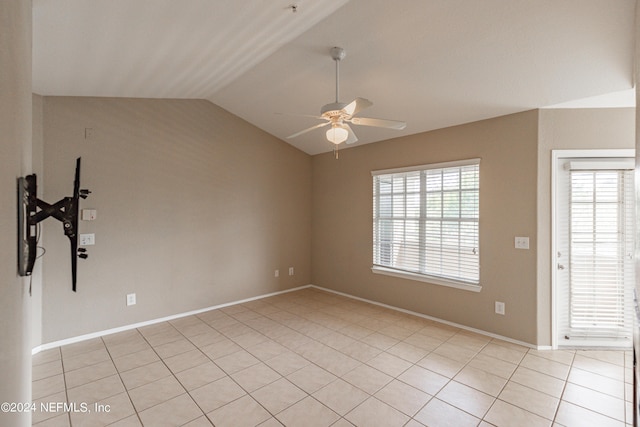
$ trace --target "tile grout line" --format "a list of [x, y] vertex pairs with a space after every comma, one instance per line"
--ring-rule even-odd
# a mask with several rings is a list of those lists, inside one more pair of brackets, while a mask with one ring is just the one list
[[[150, 409], [168, 401], [184, 394], [187, 394], [201, 412], [203, 414], [200, 416], [204, 416], [208, 419], [207, 415], [202, 409], [179, 379], [177, 378], [175, 374], [166, 363], [163, 357], [157, 352], [155, 347], [150, 343], [145, 335], [137, 328], [135, 328], [156, 355], [163, 364], [174, 378], [178, 382], [185, 392], [185, 393], [179, 395], [171, 398], [167, 400], [156, 404], [144, 409], [145, 410]], [[169, 325], [188, 341], [191, 342], [186, 336], [171, 323], [171, 321], [165, 321]], [[134, 408], [141, 424], [141, 425], [145, 426], [140, 416], [141, 411], [137, 411], [134, 404]], [[201, 417], [199, 416], [190, 420], [183, 424], [183, 425], [191, 422]], [[173, 342], [177, 342], [178, 340], [160, 344], [160, 345], [169, 344]], [[127, 394], [129, 391], [125, 385], [125, 389], [127, 389]], [[151, 382], [152, 383], [160, 380], [156, 380]], [[145, 386], [144, 384], [139, 387]], [[200, 349], [196, 345], [196, 348]]]
[[[120, 372], [117, 367], [114, 359], [111, 353], [107, 344], [101, 336], [104, 345], [108, 353], [112, 363], [124, 388], [128, 398], [134, 410], [136, 416], [141, 425], [144, 425], [140, 416], [140, 412], [139, 412], [134, 404], [132, 399], [129, 393], [129, 390], [125, 384]], [[124, 419], [128, 418], [128, 416], [123, 418]], [[137, 332], [142, 336], [139, 331]], [[143, 336], [143, 339], [147, 340]], [[121, 421], [119, 420], [114, 422]], [[112, 424], [114, 423], [109, 423]]]
[[[589, 351], [585, 350], [575, 349], [569, 372], [563, 386], [563, 390], [558, 407], [559, 410], [560, 403], [564, 402], [584, 409], [619, 423], [621, 421], [601, 412], [596, 411], [592, 409], [563, 399], [566, 387], [570, 384], [589, 389], [593, 391], [618, 400], [622, 400], [624, 411], [624, 421], [621, 422], [625, 425], [629, 425], [626, 422], [626, 398], [620, 399], [608, 393], [601, 392], [597, 390], [574, 383], [570, 383], [569, 378], [570, 374], [574, 367], [575, 360], [578, 355], [578, 351]], [[582, 355], [582, 356], [593, 360], [597, 362], [610, 364], [616, 366], [621, 366], [610, 362], [591, 357], [588, 355]], [[602, 376], [607, 379], [617, 381], [614, 378], [588, 370], [584, 371], [594, 375]], [[622, 382], [624, 388], [626, 383], [624, 369], [626, 369], [626, 360], [623, 359], [623, 366], [620, 367], [623, 369], [623, 378]], [[624, 350], [607, 350], [611, 351], [621, 352], [624, 359], [626, 351]], [[557, 416], [557, 410], [554, 419], [554, 423]], [[574, 368], [579, 370], [582, 368]], [[623, 391], [626, 396], [626, 391]]]
[[[437, 394], [443, 389], [450, 383], [454, 380], [455, 374], [453, 378], [448, 378], [447, 382], [440, 389], [436, 394], [432, 395], [432, 396], [413, 416], [409, 416], [409, 420], [413, 420], [418, 421], [414, 418], [416, 414], [417, 414], [428, 405], [429, 402], [435, 398], [437, 398]], [[437, 347], [427, 353], [428, 354], [424, 356], [419, 360], [421, 360], [428, 355], [434, 353], [439, 347], [448, 342], [459, 333], [463, 330], [459, 328], [455, 328], [456, 332], [444, 341], [440, 343]], [[409, 361], [406, 362], [411, 363], [411, 366], [407, 368], [396, 376], [392, 378], [405, 384], [413, 388], [416, 388], [412, 386], [412, 385], [405, 382], [398, 378], [401, 375], [412, 367], [414, 366], [418, 366], [419, 368], [426, 369], [428, 370], [428, 368], [423, 368], [416, 363]], [[483, 349], [491, 342], [495, 339], [491, 338], [479, 349], [481, 350], [475, 350], [474, 357], [478, 355], [481, 351]], [[456, 373], [456, 375], [466, 367], [473, 359], [473, 357], [472, 356]], [[386, 349], [380, 349], [382, 353], [390, 354], [392, 356], [398, 357], [401, 359], [407, 361], [401, 357], [388, 353], [389, 348], [390, 348], [394, 347], [392, 346]], [[360, 363], [371, 367], [375, 369], [384, 374], [387, 374], [383, 372], [378, 370], [378, 369], [367, 364], [367, 362], [362, 362]], [[377, 331], [372, 331], [372, 333], [366, 336], [369, 336], [375, 333], [380, 333], [384, 335], [389, 336], [381, 332]], [[465, 411], [460, 408], [456, 408], [461, 410], [466, 413], [475, 417], [476, 416]], [[420, 332], [418, 330], [408, 336], [412, 336]], [[398, 321], [392, 323], [388, 326], [390, 326], [401, 321], [400, 320], [396, 320]], [[403, 343], [406, 339], [406, 338], [403, 340], [399, 340], [398, 344], [399, 343]], [[437, 374], [443, 376], [440, 373], [429, 370], [430, 372], [433, 372]], [[358, 341], [365, 344], [362, 340], [358, 339], [355, 339]], [[493, 407], [493, 403], [497, 400], [496, 396], [492, 405]], [[370, 397], [374, 397], [375, 399], [375, 395], [370, 395]], [[424, 391], [417, 389], [415, 389], [423, 392], [425, 392]], [[355, 409], [354, 407], [349, 413]], [[472, 388], [474, 388], [466, 385], [465, 386]], [[490, 409], [490, 407], [487, 411], [487, 414]], [[421, 330], [425, 329], [424, 328], [424, 327], [420, 329]], [[389, 338], [394, 338], [395, 340], [394, 336]], [[483, 391], [477, 390], [481, 392]], [[393, 345], [397, 345], [397, 342], [396, 344]]]
[[[231, 373], [229, 373], [222, 368], [216, 364], [215, 360], [201, 350], [199, 346], [192, 341], [189, 337], [185, 335], [177, 328], [172, 324], [173, 327], [188, 341], [192, 344], [210, 361], [225, 373], [225, 376], [231, 380], [239, 387], [245, 392], [245, 395], [241, 396], [226, 403], [218, 408], [214, 409], [214, 411], [236, 401], [245, 396], [249, 396], [258, 404], [268, 413], [273, 417], [277, 419], [276, 414], [272, 413], [251, 395], [252, 392], [250, 392], [246, 389], [233, 378]], [[240, 348], [250, 354], [262, 363], [266, 363], [254, 355], [250, 353], [248, 349], [235, 342], [232, 337], [217, 329], [202, 319], [196, 314], [195, 316], [201, 321], [206, 324], [218, 333], [237, 344]], [[235, 321], [240, 323], [251, 329], [257, 333], [266, 337], [266, 336], [259, 331], [247, 324], [243, 321], [238, 319], [231, 315], [227, 314], [228, 316], [233, 317]], [[195, 399], [191, 396], [191, 392], [187, 390], [186, 392], [203, 413], [206, 418], [211, 422], [212, 422], [208, 415], [201, 407]], [[236, 353], [242, 350], [240, 350], [221, 357], [225, 357]], [[174, 376], [176, 375], [167, 365], [167, 367]], [[307, 397], [312, 397], [310, 394], [303, 390], [307, 395]], [[286, 377], [278, 373], [281, 377], [286, 379]], [[254, 390], [254, 392], [258, 390], [263, 387], [259, 387], [261, 388]], [[262, 386], [265, 387], [271, 383]], [[176, 376], [176, 380], [180, 381]], [[298, 402], [296, 402], [289, 406], [291, 406]], [[280, 412], [284, 411], [286, 408], [280, 411]], [[250, 368], [243, 368], [242, 370]], [[172, 321], [168, 321], [169, 324]], [[245, 335], [241, 334], [237, 336]], [[207, 386], [203, 385], [202, 387]]]
[[[59, 350], [60, 354], [60, 358], [62, 369], [62, 376], [65, 389], [65, 394], [67, 402], [68, 403], [70, 403], [68, 393], [66, 374], [64, 367], [64, 360], [63, 355], [61, 347]], [[69, 425], [72, 426], [71, 414], [70, 411], [66, 413], [69, 421]]]
[[569, 376], [571, 375], [571, 371], [573, 368], [573, 364], [575, 360], [576, 354], [574, 350], [571, 360], [569, 371], [567, 374], [567, 378], [565, 380], [563, 384], [562, 391], [559, 398], [558, 404], [554, 413], [554, 417], [552, 421], [553, 423], [557, 423], [556, 421], [560, 409], [560, 405], [562, 404], [567, 385], [569, 382]]
[[[271, 413], [263, 404], [255, 399], [248, 390], [247, 390], [232, 377], [231, 374], [226, 371], [221, 367], [216, 364], [215, 360], [210, 357], [205, 353], [201, 351], [199, 346], [192, 342], [188, 337], [183, 334], [187, 340], [193, 344], [213, 363], [220, 369], [224, 372], [226, 376], [230, 379], [239, 387], [245, 392], [245, 395], [239, 397], [231, 401], [226, 403], [218, 408], [214, 409], [214, 411], [223, 407], [245, 396], [249, 396], [268, 413], [273, 417], [277, 419], [276, 414]], [[214, 330], [219, 333], [226, 338], [234, 342], [233, 338], [229, 336], [212, 326], [197, 315], [195, 316]], [[266, 337], [266, 336], [259, 331], [247, 324], [243, 321], [237, 319], [231, 315], [227, 314], [229, 316], [233, 318], [238, 322], [239, 322], [256, 332]], [[247, 349], [240, 345], [236, 343], [240, 348], [258, 359], [262, 363], [266, 363], [254, 355], [250, 353]], [[203, 412], [208, 419], [213, 425], [213, 422], [203, 410]], [[281, 378], [287, 378], [282, 375], [278, 372]], [[193, 397], [192, 398], [194, 401], [200, 407]], [[234, 354], [240, 351], [239, 349], [238, 351], [230, 354]], [[288, 407], [280, 411], [281, 412], [287, 409]], [[295, 402], [289, 406], [291, 406], [298, 402]], [[311, 397], [310, 396], [307, 392], [307, 397]], [[262, 386], [265, 387], [271, 383]], [[258, 391], [261, 387], [254, 391]], [[226, 357], [225, 355], [221, 357]], [[302, 390], [303, 391], [306, 393], [306, 391]]]
[[[301, 390], [308, 395], [304, 398], [299, 400], [298, 402], [304, 400], [306, 397], [310, 397], [323, 406], [326, 407], [334, 413], [340, 418], [338, 419], [345, 419], [345, 421], [349, 421], [344, 418], [349, 413], [356, 408], [353, 408], [343, 416], [336, 412], [331, 408], [327, 407], [327, 405], [317, 399], [313, 394], [308, 392], [304, 390]], [[327, 384], [326, 384], [316, 391], [316, 392], [326, 387], [340, 379], [342, 379], [341, 376], [338, 376], [322, 367], [322, 366], [317, 365], [314, 361], [310, 360], [303, 355], [299, 355], [304, 358], [306, 360], [311, 364], [319, 368], [332, 374], [333, 375], [337, 377]], [[350, 356], [343, 353], [341, 351], [321, 342], [317, 339], [296, 330], [286, 325], [281, 325], [286, 327], [295, 332], [300, 333], [306, 337], [307, 337], [315, 342], [317, 342], [323, 345], [333, 349], [348, 357], [350, 357]], [[264, 334], [248, 325], [243, 321], [236, 318], [231, 314], [230, 316], [235, 318], [237, 320], [255, 331], [260, 334], [264, 336]], [[362, 362], [358, 360], [356, 361], [360, 364], [356, 367], [355, 367], [349, 371], [342, 375], [343, 376], [363, 365], [367, 365], [366, 364], [366, 362]], [[370, 394], [364, 390], [363, 390], [356, 385], [349, 383], [350, 384], [355, 387], [366, 393], [368, 397], [366, 400], [371, 397], [375, 398], [374, 394]], [[280, 413], [284, 411], [295, 404], [296, 402], [294, 402], [286, 408], [282, 409], [278, 414]], [[319, 326], [324, 326], [312, 320], [308, 319], [306, 319], [306, 320], [315, 324]], [[294, 353], [298, 354], [295, 350], [285, 345], [285, 346], [289, 351], [293, 351]], [[272, 414], [266, 407], [265, 409], [269, 413], [275, 418], [278, 419], [276, 415], [278, 415], [276, 414]], [[291, 314], [296, 315], [296, 314], [292, 312], [285, 309], [284, 311], [286, 311]], [[302, 368], [288, 374], [290, 375], [304, 368]], [[377, 368], [373, 367], [371, 368], [375, 369], [384, 374], [384, 372], [379, 371]], [[287, 379], [285, 380], [289, 381], [286, 376], [282, 376], [282, 378]], [[242, 347], [245, 351], [249, 352], [249, 350]], [[261, 363], [265, 363], [266, 362], [259, 359]], [[262, 386], [261, 388], [268, 386], [269, 384]], [[339, 331], [336, 331], [332, 329], [332, 331], [339, 333]], [[229, 337], [228, 338], [232, 340], [234, 339], [230, 337]], [[300, 388], [294, 384], [299, 390]], [[247, 310], [251, 310], [249, 307]], [[376, 331], [372, 331], [373, 334]], [[382, 350], [383, 353], [386, 350]], [[397, 377], [396, 377], [392, 379], [397, 379]], [[250, 393], [246, 393], [250, 395], [252, 394]]]
[[[306, 391], [302, 389], [295, 384], [292, 383], [294, 386], [304, 392], [306, 395], [305, 397], [297, 401], [292, 403], [275, 414], [270, 411], [265, 407], [251, 395], [251, 393], [246, 390], [239, 384], [238, 385], [255, 401], [261, 406], [274, 418], [280, 422], [279, 418], [276, 415], [279, 414], [303, 400], [307, 398], [311, 398], [323, 406], [326, 407], [338, 416], [339, 419], [343, 419], [345, 417], [336, 412], [331, 408], [330, 408], [322, 402], [317, 399], [313, 394]], [[266, 337], [263, 333], [257, 330], [251, 326], [246, 324], [245, 322], [236, 318], [232, 315], [229, 315], [246, 326], [250, 328], [254, 331]], [[299, 354], [299, 355], [311, 364], [317, 367], [326, 371], [327, 370], [318, 365], [314, 362], [308, 359], [303, 355]], [[318, 391], [323, 388], [327, 386], [341, 378], [330, 372], [333, 375], [337, 377], [329, 383], [317, 390]], [[282, 324], [278, 322], [281, 325], [288, 328], [292, 331], [300, 333], [294, 329], [286, 325], [282, 325]], [[254, 392], [268, 386], [273, 383], [269, 383], [253, 391]], [[290, 382], [292, 382], [286, 378], [288, 377], [283, 375], [278, 372], [279, 375], [284, 379]], [[286, 346], [282, 346], [297, 354], [298, 354], [295, 350]], [[262, 360], [252, 354], [255, 357], [263, 363], [268, 366], [265, 361]], [[240, 346], [245, 351], [251, 354], [247, 348]], [[290, 375], [304, 368], [300, 368], [295, 371], [288, 374]], [[233, 338], [225, 335], [229, 339], [233, 341]], [[219, 332], [224, 335], [223, 332], [217, 331]], [[226, 374], [230, 377], [232, 375]], [[247, 310], [251, 310], [249, 307]], [[271, 339], [268, 336], [267, 339]], [[314, 341], [318, 341], [315, 338]], [[295, 314], [290, 312], [288, 313]], [[308, 337], [307, 335], [303, 334], [304, 335]], [[310, 339], [314, 338], [309, 337]], [[212, 360], [214, 363], [216, 362]], [[265, 317], [267, 316], [262, 316]]]

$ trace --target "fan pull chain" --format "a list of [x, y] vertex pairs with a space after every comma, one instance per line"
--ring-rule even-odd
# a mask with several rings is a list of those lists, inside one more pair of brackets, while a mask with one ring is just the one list
[[339, 152], [338, 154], [339, 149], [339, 145], [334, 145], [334, 156], [336, 160], [339, 159]]

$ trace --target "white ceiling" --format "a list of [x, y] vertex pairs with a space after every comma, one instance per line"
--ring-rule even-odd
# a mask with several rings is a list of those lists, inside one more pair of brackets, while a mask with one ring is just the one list
[[[241, 0], [33, 0], [33, 87], [36, 94], [51, 95], [207, 99], [312, 155], [333, 149], [319, 129], [288, 141], [287, 136], [319, 122], [315, 119], [275, 113], [318, 114], [321, 106], [335, 100], [335, 66], [328, 53], [332, 46], [345, 47], [347, 55], [340, 65], [341, 101], [348, 102], [358, 95], [375, 103], [359, 115], [407, 121], [405, 131], [353, 126], [359, 139], [357, 145], [517, 112], [632, 89], [635, 0]], [[295, 14], [289, 6], [294, 3], [299, 6]]]

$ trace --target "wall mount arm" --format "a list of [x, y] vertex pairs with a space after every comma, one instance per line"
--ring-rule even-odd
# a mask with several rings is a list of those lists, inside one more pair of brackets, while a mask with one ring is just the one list
[[76, 165], [73, 196], [63, 198], [52, 205], [36, 197], [37, 185], [36, 175], [32, 174], [18, 180], [18, 219], [19, 223], [18, 230], [18, 271], [21, 276], [31, 275], [35, 261], [37, 238], [37, 224], [47, 218], [52, 217], [63, 223], [64, 234], [69, 238], [71, 253], [72, 281], [72, 290], [76, 293], [77, 273], [77, 257], [85, 259], [88, 257], [84, 248], [78, 249], [78, 226], [79, 198], [86, 199], [91, 192], [86, 189], [80, 189], [80, 180], [81, 158], [76, 159]]

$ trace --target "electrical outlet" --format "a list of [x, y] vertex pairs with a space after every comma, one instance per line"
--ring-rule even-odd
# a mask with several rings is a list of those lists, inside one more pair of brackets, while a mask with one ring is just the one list
[[496, 314], [505, 315], [505, 303], [503, 302], [495, 301], [495, 312]]
[[294, 274], [294, 267], [289, 267], [289, 276], [293, 276]]
[[515, 237], [515, 248], [518, 249], [529, 249], [529, 237]]
[[95, 245], [95, 234], [91, 233], [89, 234], [80, 234], [79, 244], [82, 246]]
[[126, 302], [127, 306], [135, 305], [136, 303], [136, 294], [134, 293], [130, 294], [127, 294], [126, 298]]
[[279, 277], [279, 270], [276, 269], [274, 273], [274, 277], [277, 277], [275, 278]]

